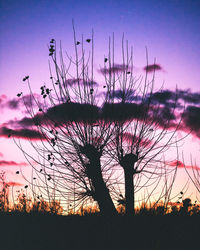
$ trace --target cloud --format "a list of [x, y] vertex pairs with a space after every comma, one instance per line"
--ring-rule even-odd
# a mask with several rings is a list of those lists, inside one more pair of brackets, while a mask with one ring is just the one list
[[152, 112], [150, 109], [149, 115], [150, 119], [158, 124], [160, 125], [158, 126], [169, 128], [175, 127], [177, 126], [176, 122], [177, 118], [174, 112], [174, 109], [170, 107], [166, 106], [162, 106], [164, 107], [155, 108], [155, 110], [153, 107]]
[[200, 170], [200, 168], [197, 166], [186, 165], [182, 162], [177, 160], [175, 161], [169, 162], [168, 165], [173, 167], [177, 166], [179, 168], [186, 168], [191, 169]]
[[12, 166], [27, 166], [29, 165], [25, 162], [18, 162], [20, 163], [13, 161], [0, 160], [0, 165], [1, 167]]
[[10, 187], [12, 187], [16, 186], [17, 187], [25, 185], [24, 184], [12, 181], [8, 181], [10, 182], [3, 182], [5, 183], [1, 182], [0, 183], [0, 184], [7, 185]]
[[38, 131], [31, 129], [19, 129], [15, 130], [7, 128], [7, 127], [4, 126], [0, 128], [0, 137], [11, 137], [9, 136], [13, 137], [27, 139], [31, 139], [35, 140], [42, 139], [46, 139], [45, 136]]
[[18, 186], [22, 186], [25, 185], [17, 182], [9, 181], [11, 182], [6, 182], [5, 184], [9, 185], [7, 186], [12, 186], [12, 187], [16, 186], [20, 187]]
[[149, 72], [147, 73], [157, 71], [159, 70], [162, 70], [162, 67], [158, 64], [151, 64], [153, 65], [148, 65], [144, 67], [144, 71]]
[[[25, 117], [20, 120], [12, 120], [4, 124], [4, 128], [3, 126], [0, 133], [8, 136], [12, 131], [13, 136], [17, 136], [19, 132], [29, 132], [29, 138], [31, 131], [36, 136], [36, 131], [28, 129], [29, 127], [37, 125], [41, 125], [45, 126], [57, 123], [62, 126], [63, 122], [66, 126], [66, 123], [75, 121], [76, 122], [96, 123], [97, 120], [114, 121], [129, 121], [135, 119], [142, 120], [144, 113], [148, 111], [148, 119], [151, 123], [152, 119], [155, 122], [159, 121], [162, 126], [168, 124], [169, 126], [169, 121], [175, 123], [176, 118], [171, 107], [166, 106], [157, 109], [152, 106], [149, 107], [145, 104], [129, 102], [123, 103], [124, 102], [116, 103], [105, 103], [101, 108], [97, 106], [88, 104], [84, 104], [69, 102], [71, 103], [66, 102], [55, 106], [48, 109], [46, 113], [37, 114], [32, 118]], [[8, 127], [14, 127], [16, 130], [9, 130]], [[116, 93], [116, 95], [120, 96], [121, 92]], [[128, 98], [134, 93], [130, 92]], [[146, 109], [149, 108], [149, 110]]]
[[178, 90], [178, 94], [179, 98], [180, 98], [187, 103], [198, 104], [200, 104], [200, 92], [196, 92], [192, 93], [190, 89], [186, 89], [188, 90]]
[[116, 99], [119, 100], [124, 100], [129, 102], [133, 101], [137, 101], [136, 102], [141, 100], [142, 98], [140, 96], [136, 95], [134, 90], [130, 89], [125, 91], [119, 90], [114, 91], [111, 93], [111, 97]]
[[[200, 103], [200, 92], [192, 92], [189, 90], [176, 90], [178, 91], [165, 90], [156, 92], [151, 95], [147, 95], [146, 99], [142, 102], [142, 97], [138, 95], [132, 90], [127, 90], [125, 94], [122, 90], [117, 90], [112, 93], [112, 97], [119, 102], [111, 103], [105, 103], [100, 107], [94, 105], [68, 102], [53, 106], [46, 111], [38, 113], [33, 117], [27, 117], [17, 120], [11, 120], [1, 125], [0, 130], [0, 136], [8, 137], [10, 134], [14, 137], [33, 139], [45, 139], [44, 137], [36, 128], [37, 124], [45, 126], [51, 125], [56, 123], [62, 126], [63, 123], [65, 125], [69, 122], [82, 122], [95, 123], [99, 120], [111, 121], [129, 121], [135, 119], [142, 120], [143, 118], [142, 114], [146, 112], [148, 107], [148, 115], [146, 121], [152, 124], [152, 121], [162, 128], [163, 127], [167, 129], [174, 128], [177, 126], [177, 122], [182, 113], [183, 119], [181, 125], [178, 129], [187, 132], [192, 130], [194, 135], [200, 138], [200, 106], [197, 105]], [[6, 100], [8, 101], [5, 96], [0, 96], [0, 104]], [[27, 105], [32, 105], [27, 94]], [[187, 104], [184, 111], [182, 102]], [[124, 96], [125, 96], [126, 103], [121, 102]], [[175, 107], [179, 108], [174, 112]], [[33, 126], [33, 130], [29, 128]], [[150, 101], [150, 106], [147, 105]], [[11, 105], [16, 106], [13, 103]]]
[[75, 121], [80, 122], [82, 121], [87, 122], [95, 122], [99, 117], [99, 109], [98, 107], [94, 105], [86, 104], [75, 103], [71, 102], [72, 103], [65, 103], [49, 108], [44, 116], [45, 119], [49, 119], [56, 122], [60, 123], [64, 123], [69, 121], [71, 122]]
[[72, 79], [67, 79], [64, 84], [64, 86], [69, 86], [67, 85], [71, 86], [77, 84], [88, 86], [92, 86], [93, 85], [97, 86], [98, 84], [98, 83], [94, 81], [92, 82], [93, 81], [84, 80], [80, 78], [70, 78]]
[[200, 107], [192, 106], [191, 105], [187, 107], [183, 113], [183, 118], [184, 124], [186, 129], [192, 130], [192, 131], [196, 136], [200, 138]]
[[[33, 117], [25, 117], [19, 120], [11, 120], [3, 124], [2, 128], [0, 128], [0, 135], [7, 135], [7, 136], [11, 134], [16, 137], [18, 136], [18, 133], [23, 134], [23, 133], [30, 137], [33, 135], [33, 138], [38, 138], [43, 137], [38, 131], [27, 129], [30, 127], [38, 125], [51, 125], [56, 123], [60, 125], [64, 123], [76, 121], [77, 122], [83, 122], [94, 123], [99, 117], [99, 108], [95, 105], [75, 103], [71, 102], [70, 103], [66, 102], [52, 107], [48, 109], [46, 113], [37, 114]], [[14, 130], [8, 128], [8, 127], [16, 128]]]
[[124, 72], [128, 71], [126, 72], [129, 73], [129, 69], [128, 65], [120, 64], [115, 64], [111, 67], [106, 68], [102, 68], [98, 71], [104, 75], [108, 74], [112, 74], [117, 73]]
[[176, 102], [176, 106], [180, 107], [178, 108], [184, 107], [178, 103], [178, 100], [181, 100], [185, 102], [183, 103], [190, 104], [196, 104], [194, 105], [200, 104], [200, 93], [198, 92], [194, 92], [192, 93], [190, 89], [184, 90], [177, 89], [176, 91], [166, 90], [159, 91], [154, 93], [150, 96], [146, 97], [148, 102], [150, 98], [151, 103], [156, 104], [162, 104], [169, 105]]
[[111, 121], [128, 121], [128, 120], [141, 118], [141, 116], [144, 112], [145, 111], [144, 106], [139, 104], [133, 103], [105, 103], [101, 111], [102, 113], [102, 117], [104, 120]]
[[163, 90], [165, 91], [161, 91], [153, 93], [149, 98], [150, 98], [151, 103], [158, 104], [165, 104], [169, 102], [170, 101], [175, 101], [176, 99], [176, 93], [172, 91], [168, 90]]
[[3, 157], [3, 153], [0, 152], [0, 157]]
[[6, 108], [9, 109], [14, 110], [18, 110], [22, 108], [32, 108], [37, 106], [35, 102], [35, 99], [39, 100], [40, 99], [40, 95], [36, 94], [28, 94], [21, 97], [18, 97], [10, 99], [5, 95], [1, 95], [0, 98], [0, 109], [2, 110]]

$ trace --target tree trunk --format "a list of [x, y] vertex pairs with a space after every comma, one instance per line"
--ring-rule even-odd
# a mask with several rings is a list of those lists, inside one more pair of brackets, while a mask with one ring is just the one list
[[126, 168], [126, 170], [124, 170], [125, 180], [125, 192], [126, 208], [126, 215], [133, 215], [135, 214], [134, 199], [135, 198], [134, 195], [134, 187], [133, 174], [130, 170], [129, 172]]
[[98, 203], [100, 211], [103, 215], [112, 215], [116, 214], [116, 210], [113, 202], [110, 195], [108, 188], [107, 188], [105, 183], [103, 179], [101, 174], [97, 174], [95, 178], [93, 178], [92, 183], [94, 187], [95, 191], [95, 197]]
[[95, 198], [98, 203], [100, 211], [103, 215], [114, 215], [117, 213], [113, 202], [108, 189], [103, 179], [102, 173], [101, 171], [100, 162], [96, 163], [97, 164], [91, 166], [92, 171], [91, 178], [92, 184], [94, 188], [95, 192]]
[[131, 154], [126, 154], [123, 156], [122, 154], [122, 157], [120, 161], [120, 165], [122, 166], [124, 170], [125, 184], [125, 191], [126, 209], [126, 215], [133, 215], [135, 214], [134, 199], [135, 192], [134, 187], [134, 183], [133, 178], [136, 173], [136, 171], [134, 167], [135, 163], [138, 161], [138, 157], [136, 154], [130, 153]]

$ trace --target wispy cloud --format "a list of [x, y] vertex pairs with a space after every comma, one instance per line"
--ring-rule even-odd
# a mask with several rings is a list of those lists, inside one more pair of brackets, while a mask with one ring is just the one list
[[71, 86], [77, 84], [79, 84], [85, 86], [90, 86], [94, 85], [97, 86], [98, 84], [98, 83], [94, 81], [84, 80], [80, 78], [69, 78], [71, 79], [67, 79], [64, 84], [65, 86], [69, 86], [67, 85]]
[[16, 182], [11, 181], [9, 182], [4, 183], [8, 185], [9, 186], [13, 186], [11, 187], [17, 186], [17, 187], [21, 186], [25, 185], [24, 184]]
[[27, 166], [29, 165], [25, 162], [18, 162], [12, 161], [0, 160], [0, 165], [1, 167], [12, 166]]
[[13, 137], [27, 139], [37, 140], [40, 139], [46, 139], [45, 136], [38, 131], [31, 129], [16, 129], [18, 130], [10, 129], [4, 126], [0, 128], [0, 137]]
[[104, 75], [108, 74], [112, 74], [116, 73], [125, 72], [129, 73], [129, 69], [128, 65], [120, 64], [115, 64], [112, 66], [107, 68], [105, 67], [100, 69], [99, 72], [103, 74]]
[[40, 100], [40, 95], [36, 94], [27, 94], [29, 95], [20, 96], [22, 97], [9, 98], [5, 95], [1, 95], [0, 98], [0, 110], [6, 109], [17, 110], [27, 107], [25, 108], [32, 108], [36, 106], [34, 99]]
[[162, 70], [162, 67], [158, 64], [150, 64], [152, 65], [148, 65], [144, 67], [144, 70], [149, 73], [150, 72], [152, 72]]
[[177, 160], [171, 162], [169, 162], [168, 165], [173, 167], [177, 166], [179, 168], [184, 168], [191, 169], [200, 170], [200, 168], [198, 166], [186, 165], [182, 162]]

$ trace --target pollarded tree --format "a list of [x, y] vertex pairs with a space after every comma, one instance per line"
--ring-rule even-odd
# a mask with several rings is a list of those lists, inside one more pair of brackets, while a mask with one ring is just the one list
[[[122, 168], [124, 172], [125, 196], [126, 214], [130, 215], [134, 213], [135, 196], [136, 188], [140, 189], [160, 182], [162, 176], [169, 174], [173, 169], [167, 169], [167, 164], [158, 164], [163, 162], [162, 156], [170, 147], [177, 147], [179, 141], [185, 138], [176, 139], [176, 133], [180, 126], [182, 118], [180, 116], [177, 120], [176, 110], [178, 97], [175, 92], [172, 97], [170, 92], [160, 90], [154, 93], [155, 72], [159, 65], [155, 63], [152, 65], [148, 65], [148, 56], [147, 59], [146, 74], [144, 79], [140, 78], [136, 79], [133, 72], [133, 59], [132, 48], [130, 52], [127, 41], [125, 49], [124, 42], [122, 38], [122, 61], [121, 70], [113, 70], [114, 68], [103, 69], [107, 85], [111, 88], [109, 93], [114, 102], [110, 103], [105, 103], [103, 107], [104, 114], [108, 116], [115, 124], [115, 132], [113, 133], [112, 142], [106, 145], [107, 149], [111, 156]], [[110, 48], [109, 53], [109, 59], [110, 65], [115, 65], [114, 59]], [[153, 74], [149, 81], [149, 70]]]
[[[34, 105], [30, 106], [25, 105], [30, 116], [18, 122], [25, 126], [37, 130], [40, 134], [40, 142], [30, 142], [37, 155], [35, 156], [24, 148], [19, 141], [18, 145], [33, 168], [37, 177], [33, 177], [32, 186], [41, 192], [45, 196], [53, 198], [57, 195], [61, 198], [68, 199], [75, 204], [83, 204], [84, 200], [89, 197], [96, 201], [101, 212], [108, 215], [115, 214], [116, 210], [113, 201], [116, 181], [113, 176], [115, 172], [113, 160], [123, 167], [125, 178], [125, 193], [127, 214], [134, 213], [134, 201], [135, 185], [132, 178], [140, 174], [150, 173], [150, 178], [155, 175], [161, 176], [162, 171], [158, 172], [158, 167], [154, 164], [158, 161], [157, 156], [168, 148], [174, 143], [173, 138], [178, 125], [174, 126], [173, 132], [168, 131], [168, 127], [173, 127], [171, 123], [175, 120], [174, 111], [176, 101], [172, 105], [172, 110], [156, 104], [153, 91], [154, 78], [150, 83], [146, 76], [142, 85], [142, 78], [135, 78], [133, 72], [132, 51], [129, 57], [128, 44], [125, 57], [124, 42], [122, 42], [122, 57], [123, 63], [120, 65], [115, 63], [114, 55], [109, 48], [108, 56], [104, 58], [104, 66], [100, 71], [104, 74], [105, 82], [101, 87], [94, 79], [94, 41], [93, 36], [89, 39], [82, 39], [78, 41], [74, 30], [75, 59], [66, 54], [68, 65], [64, 60], [61, 44], [59, 53], [54, 39], [50, 40], [49, 52], [53, 65], [50, 69], [51, 88], [44, 84], [41, 88], [42, 101], [36, 98], [30, 85], [28, 76], [22, 80], [28, 83], [31, 99]], [[84, 46], [91, 46], [91, 51], [87, 54]], [[164, 144], [160, 144], [165, 137]]]
[[[93, 36], [89, 39], [84, 40], [83, 35], [81, 42], [77, 41], [75, 31], [74, 32], [75, 60], [67, 55], [68, 65], [64, 63], [63, 55], [61, 46], [58, 57], [55, 39], [50, 40], [49, 53], [53, 63], [53, 71], [50, 66], [50, 78], [52, 82], [52, 87], [50, 88], [45, 85], [41, 86], [41, 94], [43, 101], [36, 99], [29, 82], [29, 77], [25, 77], [23, 81], [27, 82], [30, 89], [31, 99], [34, 103], [33, 107], [27, 107], [27, 111], [31, 117], [22, 119], [21, 123], [39, 131], [41, 136], [41, 141], [37, 143], [31, 143], [36, 152], [36, 157], [26, 151], [19, 142], [18, 145], [37, 174], [37, 180], [34, 176], [33, 185], [35, 187], [48, 197], [52, 194], [58, 193], [62, 197], [81, 203], [86, 198], [90, 197], [97, 202], [100, 210], [104, 214], [115, 214], [116, 210], [109, 191], [111, 170], [109, 166], [111, 159], [104, 157], [104, 149], [113, 134], [114, 128], [109, 121], [104, 119], [101, 113], [101, 107], [98, 106], [98, 102], [113, 101], [105, 95], [99, 100], [97, 89], [100, 86], [94, 81], [93, 70]], [[84, 47], [86, 43], [87, 46], [91, 45], [91, 52], [87, 56]], [[101, 86], [103, 90], [106, 87]], [[34, 107], [38, 108], [35, 111]]]

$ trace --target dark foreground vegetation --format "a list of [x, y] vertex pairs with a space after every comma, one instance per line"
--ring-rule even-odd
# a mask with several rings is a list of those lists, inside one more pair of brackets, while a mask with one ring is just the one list
[[175, 215], [170, 214], [162, 216], [158, 215], [141, 215], [130, 217], [119, 215], [112, 217], [103, 217], [97, 214], [92, 214], [85, 216], [72, 215], [66, 216], [37, 215], [20, 213], [2, 213], [0, 217], [0, 226], [1, 249], [23, 249], [32, 250], [75, 249], [97, 250], [110, 249], [128, 250], [131, 249], [142, 250], [161, 249], [165, 250], [174, 249], [184, 249], [199, 250], [199, 233], [200, 217], [196, 215], [191, 216]]
[[99, 211], [98, 207], [82, 207], [74, 213], [73, 207], [67, 211], [68, 216], [58, 201], [47, 202], [40, 197], [30, 198], [21, 190], [15, 200], [11, 201], [9, 198], [6, 185], [3, 181], [3, 186], [0, 192], [0, 249], [5, 250], [52, 250], [56, 249], [67, 250], [74, 250], [78, 249], [95, 250], [111, 249], [122, 250], [156, 250], [183, 249], [200, 250], [200, 245], [198, 244], [199, 238], [200, 212], [200, 208], [197, 202], [192, 204], [191, 200], [187, 198], [175, 203], [169, 203], [160, 202], [148, 205], [144, 203], [138, 208], [135, 209], [135, 216], [126, 216], [124, 203], [117, 206], [118, 215], [113, 216], [102, 216]]

